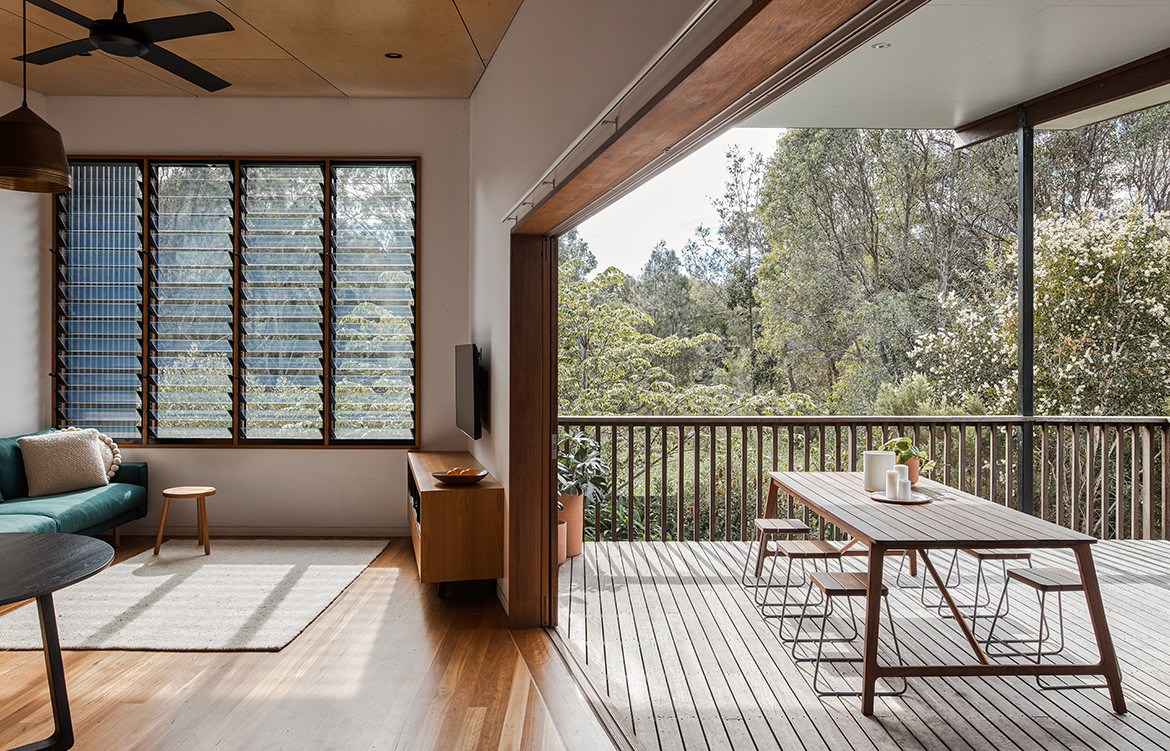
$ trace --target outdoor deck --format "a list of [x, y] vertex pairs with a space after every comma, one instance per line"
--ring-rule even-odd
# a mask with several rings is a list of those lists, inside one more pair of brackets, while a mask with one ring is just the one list
[[[747, 543], [697, 542], [586, 543], [584, 553], [561, 566], [559, 632], [635, 743], [647, 749], [1066, 749], [1170, 749], [1170, 541], [1099, 542], [1094, 553], [1110, 625], [1121, 663], [1129, 715], [1113, 715], [1105, 690], [1041, 691], [1027, 678], [912, 679], [903, 698], [878, 698], [873, 718], [861, 716], [859, 698], [819, 699], [811, 689], [812, 665], [795, 663], [776, 637], [776, 619], [765, 620], [738, 581]], [[891, 588], [891, 602], [906, 662], [975, 661], [956, 626], [920, 604], [917, 590]], [[1078, 660], [1094, 660], [1096, 654], [1081, 593], [1065, 594], [1067, 649]], [[1011, 623], [1034, 628], [1037, 602], [1031, 591], [1013, 584]], [[858, 688], [861, 680], [853, 665], [824, 665], [836, 688]], [[1032, 564], [1074, 567], [1069, 551], [1035, 552]], [[965, 576], [957, 593], [969, 600], [974, 576]], [[887, 560], [886, 584], [892, 585], [899, 560]], [[994, 596], [1001, 587], [998, 564], [991, 565]], [[941, 573], [950, 558], [935, 554]], [[848, 561], [847, 568], [865, 566], [862, 558]], [[965, 560], [965, 571], [974, 572], [973, 559]]]

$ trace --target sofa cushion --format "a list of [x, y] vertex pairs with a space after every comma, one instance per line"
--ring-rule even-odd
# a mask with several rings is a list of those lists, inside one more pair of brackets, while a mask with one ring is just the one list
[[58, 531], [57, 523], [51, 518], [45, 516], [26, 514], [0, 514], [0, 533], [25, 532], [45, 532], [54, 533]]
[[[28, 496], [27, 484], [21, 451], [17, 440], [23, 436], [0, 438], [0, 500], [22, 499]], [[35, 433], [31, 433], [26, 435], [39, 435], [53, 433], [53, 430], [46, 430]]]
[[27, 436], [18, 439], [24, 464], [29, 496], [35, 497], [52, 495], [108, 485], [107, 468], [101, 452], [97, 431], [93, 429], [84, 430], [55, 432], [47, 435]]
[[59, 532], [71, 533], [97, 526], [120, 515], [134, 511], [146, 504], [146, 489], [141, 486], [123, 483], [113, 483], [107, 486], [42, 497], [21, 499], [0, 504], [0, 516], [11, 514], [46, 516], [56, 521]]

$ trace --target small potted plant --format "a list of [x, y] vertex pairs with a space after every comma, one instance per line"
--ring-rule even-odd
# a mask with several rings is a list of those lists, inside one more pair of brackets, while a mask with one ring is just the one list
[[568, 556], [580, 555], [582, 549], [584, 504], [604, 497], [609, 490], [606, 474], [609, 470], [608, 464], [601, 455], [600, 445], [585, 431], [574, 431], [566, 433], [559, 445], [557, 467], [559, 502], [559, 518], [566, 523], [566, 551]]
[[921, 473], [927, 472], [934, 467], [935, 462], [929, 459], [927, 453], [918, 447], [909, 436], [898, 436], [881, 445], [880, 450], [894, 451], [897, 463], [906, 465], [909, 471], [909, 478], [911, 485], [917, 484]]

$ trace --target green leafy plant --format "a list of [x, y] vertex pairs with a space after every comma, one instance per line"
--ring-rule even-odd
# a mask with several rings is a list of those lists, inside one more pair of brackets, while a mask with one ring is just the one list
[[587, 502], [603, 498], [608, 492], [608, 481], [606, 475], [609, 471], [609, 465], [601, 455], [600, 446], [589, 434], [583, 431], [569, 431], [562, 439], [559, 445], [557, 466], [558, 492], [565, 495], [584, 495]]
[[910, 458], [915, 457], [919, 458], [919, 472], [926, 472], [934, 467], [935, 462], [929, 459], [928, 454], [917, 446], [909, 436], [898, 436], [879, 446], [879, 450], [891, 451], [895, 452], [898, 464], [906, 464]]

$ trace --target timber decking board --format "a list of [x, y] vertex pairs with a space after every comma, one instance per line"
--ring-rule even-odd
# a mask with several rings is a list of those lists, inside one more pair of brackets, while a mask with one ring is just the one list
[[[649, 749], [782, 749], [786, 751], [847, 748], [877, 751], [911, 749], [1046, 751], [1050, 749], [1103, 749], [1107, 751], [1170, 748], [1170, 662], [1164, 627], [1170, 608], [1170, 541], [1103, 541], [1092, 546], [1102, 593], [1122, 668], [1130, 714], [1114, 715], [1106, 690], [1042, 691], [1024, 677], [912, 678], [903, 698], [878, 698], [872, 719], [862, 716], [858, 698], [819, 698], [811, 691], [811, 666], [793, 664], [788, 648], [776, 638], [776, 619], [763, 619], [738, 580], [748, 543], [702, 542], [586, 543], [584, 553], [561, 567], [561, 597], [569, 602], [559, 635], [578, 653], [593, 685], [604, 687], [638, 733], [637, 742]], [[885, 579], [906, 662], [974, 662], [967, 644], [952, 620], [943, 620], [918, 602], [918, 588], [900, 589], [893, 586], [898, 557], [888, 557]], [[1066, 656], [1045, 659], [1063, 662], [1094, 660], [1097, 653], [1082, 592], [1066, 592]], [[1035, 592], [1017, 582], [1011, 586], [1011, 615], [996, 628], [1012, 635], [1030, 635], [1038, 617]], [[1075, 559], [1067, 549], [1035, 549], [1032, 565], [1075, 568]], [[825, 665], [833, 684], [860, 688], [860, 665]], [[974, 558], [960, 557], [965, 576], [956, 598], [968, 601], [973, 593]], [[1003, 586], [998, 563], [986, 565], [993, 600]], [[636, 623], [636, 633], [599, 633], [596, 622], [622, 628]], [[630, 702], [627, 672], [634, 671], [641, 701]], [[606, 643], [613, 640], [625, 651], [622, 659], [607, 660]], [[862, 570], [866, 560], [846, 559], [846, 570]], [[981, 615], [975, 626], [984, 635], [991, 619]], [[892, 659], [889, 648], [882, 648], [883, 663]]]

